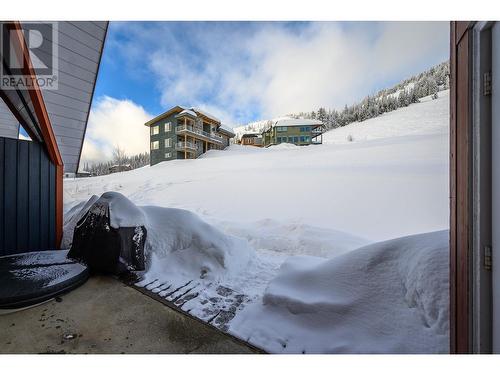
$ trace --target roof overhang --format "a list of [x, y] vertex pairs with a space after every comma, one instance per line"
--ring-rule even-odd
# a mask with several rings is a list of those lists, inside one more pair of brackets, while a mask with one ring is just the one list
[[212, 123], [217, 126], [220, 126], [221, 122], [216, 118], [212, 116], [205, 112], [193, 107], [175, 106], [163, 113], [155, 117], [144, 124], [145, 126], [149, 127], [155, 124], [159, 121], [174, 114], [176, 114], [188, 110], [192, 111], [199, 117], [206, 122]]
[[185, 109], [176, 115], [174, 116], [177, 118], [186, 117], [194, 119], [198, 118], [197, 114], [192, 110], [188, 109]]
[[180, 106], [175, 106], [163, 113], [155, 117], [144, 124], [144, 125], [149, 127], [155, 124], [159, 121], [174, 114], [182, 112], [185, 108]]
[[[72, 22], [0, 22], [3, 36], [8, 34], [7, 40], [15, 53], [11, 56], [2, 56], [2, 72], [12, 79], [20, 73], [11, 74], [12, 58], [16, 59], [16, 66], [20, 66], [23, 79], [28, 79], [33, 85], [22, 87], [18, 85], [0, 89], [0, 95], [8, 109], [29, 135], [33, 141], [42, 142], [46, 148], [52, 161], [57, 165], [63, 166], [66, 172], [76, 172], [80, 161], [81, 153], [105, 39], [108, 22]], [[44, 72], [39, 64], [33, 64], [32, 56], [51, 58], [57, 68], [52, 69], [57, 83], [57, 87], [44, 87], [39, 85], [38, 81]], [[42, 37], [43, 42], [34, 55], [28, 48], [26, 38], [30, 38], [30, 31], [35, 25], [50, 29], [50, 33]]]
[[219, 126], [217, 130], [220, 133], [224, 134], [230, 138], [236, 137], [235, 136], [236, 134], [228, 129], [222, 126]]

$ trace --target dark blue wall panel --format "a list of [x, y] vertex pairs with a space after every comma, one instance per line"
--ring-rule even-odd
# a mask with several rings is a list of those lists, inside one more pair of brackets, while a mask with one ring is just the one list
[[30, 251], [55, 249], [55, 167], [51, 162], [41, 143], [0, 137], [0, 256]]

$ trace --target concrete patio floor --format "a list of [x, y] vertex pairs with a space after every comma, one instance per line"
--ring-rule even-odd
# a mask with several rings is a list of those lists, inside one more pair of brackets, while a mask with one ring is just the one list
[[253, 349], [205, 324], [178, 312], [110, 277], [93, 277], [81, 287], [59, 298], [32, 308], [0, 316], [0, 353], [87, 353], [91, 354], [132, 353], [256, 353]]

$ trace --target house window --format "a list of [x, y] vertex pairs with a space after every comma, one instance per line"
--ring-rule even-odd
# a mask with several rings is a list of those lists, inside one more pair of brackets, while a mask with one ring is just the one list
[[151, 127], [151, 135], [155, 135], [159, 134], [159, 127], [158, 125], [156, 126]]
[[305, 137], [303, 136], [300, 137], [300, 142], [303, 143], [305, 142]]
[[287, 137], [281, 137], [282, 143], [286, 143], [287, 141]]
[[277, 129], [278, 132], [285, 132], [287, 131], [287, 127], [285, 126], [278, 126]]
[[277, 142], [280, 143], [282, 142], [282, 137], [277, 137]]
[[165, 153], [165, 158], [167, 159], [171, 157], [171, 153], [169, 152], [167, 153]]
[[310, 137], [309, 136], [305, 136], [305, 142], [309, 142], [310, 141]]
[[309, 126], [308, 126], [305, 128], [307, 132], [311, 131], [311, 127]]
[[172, 126], [171, 122], [167, 122], [166, 124], [165, 122], [165, 132], [170, 132], [172, 130]]
[[171, 138], [166, 138], [165, 141], [165, 148], [170, 148], [171, 146]]
[[151, 150], [158, 150], [159, 148], [159, 141], [155, 141], [151, 142]]
[[301, 127], [300, 130], [300, 132], [305, 132], [306, 130], [305, 131], [306, 128], [305, 127]]
[[298, 143], [299, 141], [299, 137], [297, 136], [295, 137], [293, 137], [293, 143]]

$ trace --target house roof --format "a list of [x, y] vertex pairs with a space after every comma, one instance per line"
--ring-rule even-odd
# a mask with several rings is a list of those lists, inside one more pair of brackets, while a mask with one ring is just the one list
[[178, 117], [185, 116], [189, 116], [194, 118], [198, 117], [196, 113], [193, 111], [189, 109], [183, 109], [179, 114], [175, 115], [176, 119]]
[[[3, 118], [8, 109], [16, 116], [16, 122], [9, 118], [0, 134], [13, 133], [20, 123], [33, 141], [45, 143], [52, 150], [50, 154], [63, 164], [65, 172], [76, 172], [78, 168], [93, 95], [107, 30], [108, 22], [79, 21], [75, 22], [60, 21], [56, 22], [41, 22], [36, 24], [50, 43], [44, 43], [39, 52], [44, 57], [54, 59], [57, 86], [47, 87], [39, 84], [33, 91], [23, 86], [16, 90], [0, 90], [4, 105], [0, 106]], [[28, 33], [35, 23], [29, 22], [14, 23], [1, 21], [0, 26], [14, 30], [21, 30], [22, 34], [16, 41], [17, 46], [27, 42], [21, 36]], [[22, 64], [25, 76], [43, 76], [46, 72], [29, 61], [29, 64]], [[15, 58], [23, 58], [28, 62], [28, 56], [20, 55]]]
[[217, 130], [217, 131], [221, 133], [225, 133], [227, 135], [231, 138], [235, 136], [235, 134], [231, 128], [223, 124], [221, 124]]
[[306, 119], [302, 119], [288, 118], [286, 119], [281, 119], [276, 121], [273, 125], [273, 127], [276, 126], [285, 126], [289, 127], [300, 126], [319, 126], [323, 125], [323, 122], [318, 120]]
[[215, 116], [207, 112], [196, 107], [191, 107], [191, 110], [193, 110], [197, 113], [203, 116], [213, 120], [216, 122], [221, 123], [221, 121]]
[[186, 113], [190, 113], [190, 116], [196, 117], [200, 116], [213, 121], [218, 124], [220, 124], [220, 120], [216, 117], [212, 115], [205, 111], [200, 110], [199, 108], [177, 105], [153, 118], [145, 123], [144, 125], [149, 127], [151, 126], [160, 120], [169, 116], [179, 111], [179, 115], [184, 112]]
[[254, 138], [259, 136], [261, 134], [257, 133], [245, 133], [243, 134], [242, 134], [241, 138]]
[[279, 126], [293, 127], [310, 126], [315, 128], [323, 125], [323, 122], [319, 120], [305, 119], [301, 118], [297, 119], [293, 118], [281, 118], [272, 122], [270, 126], [264, 128], [261, 132], [261, 135], [269, 131], [273, 128]]
[[143, 125], [148, 126], [150, 126], [154, 124], [161, 119], [169, 116], [174, 113], [183, 111], [187, 107], [179, 106], [177, 105], [162, 113], [152, 119], [148, 121]]

